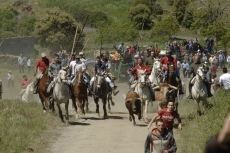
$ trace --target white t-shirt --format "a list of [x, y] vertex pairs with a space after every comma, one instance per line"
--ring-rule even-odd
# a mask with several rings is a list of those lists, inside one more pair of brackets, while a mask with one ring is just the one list
[[31, 60], [29, 58], [27, 61], [27, 65], [28, 67], [31, 66]]
[[70, 66], [72, 70], [71, 69], [72, 75], [75, 75], [75, 69], [76, 61], [71, 61], [69, 66]]
[[219, 79], [219, 83], [222, 83], [224, 87], [225, 91], [226, 90], [230, 89], [230, 74], [228, 73], [223, 73], [225, 74], [221, 75]]

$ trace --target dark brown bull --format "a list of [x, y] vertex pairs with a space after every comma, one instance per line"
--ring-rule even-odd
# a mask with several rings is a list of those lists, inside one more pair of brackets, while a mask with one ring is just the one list
[[129, 113], [129, 120], [132, 121], [133, 119], [133, 125], [136, 125], [134, 114], [138, 115], [138, 118], [140, 121], [141, 117], [141, 99], [140, 99], [138, 94], [136, 92], [132, 91], [131, 91], [127, 93], [125, 101], [126, 108], [128, 109]]

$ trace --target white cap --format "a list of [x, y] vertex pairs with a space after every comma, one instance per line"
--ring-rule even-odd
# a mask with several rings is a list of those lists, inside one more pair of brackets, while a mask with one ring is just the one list
[[134, 55], [134, 58], [139, 58], [139, 55]]
[[84, 55], [84, 53], [83, 52], [79, 52], [79, 55]]
[[41, 57], [46, 57], [46, 55], [47, 54], [43, 53], [42, 52]]

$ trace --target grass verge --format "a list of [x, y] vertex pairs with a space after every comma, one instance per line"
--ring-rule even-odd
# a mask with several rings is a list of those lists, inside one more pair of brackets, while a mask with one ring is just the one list
[[[205, 115], [201, 116], [197, 116], [195, 109], [195, 102], [190, 100], [188, 100], [181, 102], [181, 110], [179, 110], [180, 114], [182, 114], [183, 122], [184, 126], [182, 131], [180, 131], [180, 138], [178, 141], [179, 146], [178, 147], [181, 153], [195, 153], [193, 152], [199, 153], [203, 153], [206, 143], [210, 138], [212, 136], [218, 133], [222, 127], [224, 123], [225, 119], [230, 111], [230, 106], [229, 102], [230, 96], [229, 92], [225, 92], [221, 90], [217, 93], [216, 97], [213, 97], [209, 99], [209, 103], [213, 105], [213, 107], [207, 111]], [[191, 108], [194, 107], [194, 109]]]
[[[52, 129], [60, 123], [59, 118], [55, 117], [54, 115], [48, 114], [44, 114], [41, 108], [41, 105], [37, 103], [24, 103], [16, 101], [6, 100], [2, 100], [0, 103], [0, 153], [6, 153], [4, 152], [11, 153], [18, 153], [28, 151], [37, 151], [35, 150], [36, 146], [35, 144], [34, 146], [34, 141], [38, 139], [42, 134], [45, 130]], [[35, 147], [35, 148], [31, 148], [30, 146]]]

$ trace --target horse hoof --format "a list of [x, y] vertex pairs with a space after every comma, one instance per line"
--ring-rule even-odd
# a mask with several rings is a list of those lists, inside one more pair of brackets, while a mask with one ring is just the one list
[[135, 123], [134, 121], [133, 126], [136, 126], [136, 122]]
[[98, 113], [98, 117], [100, 117], [100, 113]]
[[46, 113], [46, 110], [43, 110], [44, 113]]
[[115, 103], [114, 102], [111, 103], [113, 107], [114, 105], [115, 107]]

